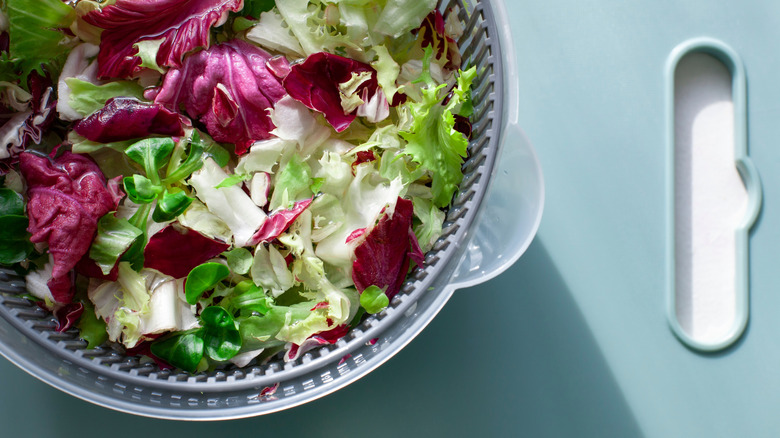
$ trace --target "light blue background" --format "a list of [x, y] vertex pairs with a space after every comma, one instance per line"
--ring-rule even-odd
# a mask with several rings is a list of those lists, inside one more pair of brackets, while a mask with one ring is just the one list
[[[298, 436], [447, 437], [476, 436], [589, 437], [753, 437], [780, 436], [780, 271], [777, 267], [780, 238], [780, 171], [780, 96], [780, 1], [677, 0], [507, 1], [520, 67], [521, 123], [539, 153], [547, 184], [547, 203], [540, 234], [522, 259], [509, 272], [479, 287], [459, 291], [430, 326], [400, 354], [362, 380], [326, 398], [285, 412], [247, 420], [201, 424], [142, 419], [90, 405], [45, 386], [4, 360], [0, 360], [0, 423], [3, 436], [67, 437], [210, 436]], [[765, 197], [763, 212], [751, 236], [751, 319], [745, 337], [732, 349], [717, 355], [698, 355], [679, 344], [666, 325], [664, 313], [665, 221], [664, 62], [678, 43], [699, 35], [720, 38], [740, 53], [748, 73], [749, 151], [761, 174]]]

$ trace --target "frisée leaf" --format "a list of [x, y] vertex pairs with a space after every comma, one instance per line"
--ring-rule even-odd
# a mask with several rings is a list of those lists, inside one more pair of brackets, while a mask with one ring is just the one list
[[428, 72], [432, 50], [427, 46], [422, 79], [429, 85], [422, 90], [423, 102], [410, 102], [405, 105], [414, 119], [409, 131], [401, 131], [400, 135], [408, 142], [405, 151], [416, 162], [432, 173], [433, 203], [440, 208], [450, 204], [452, 197], [463, 177], [461, 167], [467, 154], [468, 140], [455, 127], [455, 118], [453, 113], [464, 99], [476, 71], [475, 67], [463, 73], [448, 103], [444, 104], [446, 84], [436, 85]]

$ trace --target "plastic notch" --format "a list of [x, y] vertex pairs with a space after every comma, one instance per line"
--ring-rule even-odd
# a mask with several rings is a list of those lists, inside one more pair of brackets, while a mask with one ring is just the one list
[[[519, 103], [518, 76], [515, 55], [503, 58], [505, 93], [505, 106], [500, 151], [486, 196], [473, 228], [467, 247], [452, 277], [450, 286], [456, 289], [474, 286], [485, 282], [502, 273], [518, 260], [531, 243], [539, 227], [543, 211], [545, 192], [541, 167], [533, 147], [518, 125], [518, 107]], [[495, 10], [495, 16], [502, 53], [515, 54], [504, 1], [491, 2]]]
[[[744, 67], [737, 53], [723, 42], [709, 38], [698, 38], [682, 43], [673, 50], [666, 64], [667, 167], [667, 279], [666, 308], [668, 321], [673, 332], [681, 342], [693, 349], [705, 352], [719, 351], [730, 346], [740, 338], [744, 332], [749, 318], [749, 232], [758, 217], [762, 202], [762, 192], [758, 172], [748, 156], [747, 131], [746, 76]], [[676, 150], [677, 146], [676, 127], [676, 72], [681, 61], [690, 54], [704, 54], [712, 56], [725, 65], [731, 76], [731, 96], [733, 105], [734, 165], [747, 191], [747, 204], [744, 215], [734, 229], [734, 316], [729, 327], [719, 332], [717, 336], [695, 337], [684, 329], [678, 314], [678, 268], [680, 264], [677, 255], [677, 200], [679, 187], [676, 172]]]

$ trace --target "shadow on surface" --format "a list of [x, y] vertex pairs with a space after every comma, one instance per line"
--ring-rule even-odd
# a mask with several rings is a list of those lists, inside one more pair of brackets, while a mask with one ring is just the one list
[[[94, 436], [103, 436], [109, 429], [113, 438], [145, 436], [214, 436], [399, 437], [523, 436], [538, 437], [641, 437], [639, 427], [577, 306], [541, 242], [535, 242], [521, 260], [506, 273], [481, 286], [459, 291], [426, 330], [396, 357], [360, 381], [325, 398], [288, 411], [257, 418], [227, 422], [193, 424], [140, 418], [103, 409], [70, 397], [33, 380], [4, 360], [0, 367], [7, 379], [4, 394], [21, 393], [21, 397], [0, 397], [0, 419], [8, 428], [9, 436]], [[87, 430], [75, 426], [75, 422], [89, 421]], [[43, 414], [47, 421], [38, 421]]]

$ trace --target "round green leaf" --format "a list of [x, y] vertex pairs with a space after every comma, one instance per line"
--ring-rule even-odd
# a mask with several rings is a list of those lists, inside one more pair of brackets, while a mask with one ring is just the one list
[[368, 313], [373, 314], [379, 313], [389, 305], [389, 300], [384, 291], [376, 286], [372, 285], [365, 289], [360, 296], [360, 304]]
[[123, 180], [123, 184], [129, 198], [136, 204], [147, 204], [153, 202], [164, 189], [160, 186], [155, 184], [149, 179], [139, 174], [136, 174], [131, 177], [125, 177]]
[[194, 373], [197, 369], [198, 365], [203, 357], [204, 349], [204, 342], [197, 332], [186, 332], [177, 334], [171, 337], [154, 342], [151, 346], [151, 350], [152, 354], [174, 366], [189, 372]]
[[235, 328], [235, 324], [231, 315], [223, 308], [219, 306], [210, 306], [203, 310], [200, 315], [205, 327], [224, 329], [227, 328]]
[[245, 248], [241, 247], [237, 247], [222, 254], [226, 257], [230, 269], [237, 274], [244, 275], [248, 273], [253, 263], [253, 256], [251, 252]]
[[87, 349], [93, 349], [105, 343], [108, 339], [108, 334], [106, 330], [106, 323], [95, 315], [94, 307], [88, 299], [81, 302], [84, 306], [84, 311], [78, 322], [79, 336], [83, 339], [88, 342]]
[[17, 215], [0, 216], [0, 264], [11, 265], [23, 261], [33, 252], [34, 248], [32, 244], [29, 240], [30, 234], [26, 231], [29, 223], [27, 216]]
[[175, 144], [172, 138], [149, 138], [138, 141], [126, 149], [125, 152], [132, 160], [139, 164], [143, 165], [147, 173], [152, 173], [157, 171], [165, 164], [165, 160], [169, 157], [173, 150]]
[[152, 217], [155, 222], [164, 222], [171, 221], [183, 213], [190, 206], [194, 199], [186, 195], [186, 193], [180, 189], [172, 189], [170, 190], [166, 190], [162, 198], [158, 202], [154, 211]]
[[27, 217], [22, 215], [7, 215], [3, 216], [0, 216], [0, 241], [18, 241], [23, 240], [25, 241], [29, 239], [29, 235], [27, 232], [29, 221]]
[[22, 196], [18, 193], [8, 188], [0, 188], [0, 216], [11, 215], [24, 215], [24, 204]]
[[23, 241], [0, 241], [0, 264], [7, 265], [12, 265], [23, 261], [33, 252], [34, 246], [29, 242]]
[[228, 267], [219, 263], [211, 262], [202, 264], [192, 269], [187, 277], [185, 285], [185, 294], [187, 302], [192, 305], [196, 304], [201, 295], [205, 292], [211, 289], [218, 283], [226, 278], [230, 275], [230, 271]]
[[203, 336], [206, 354], [211, 358], [218, 361], [226, 361], [233, 357], [240, 351], [242, 344], [241, 336], [231, 315], [223, 308], [219, 306], [213, 306], [205, 308], [201, 314], [201, 318], [203, 325]]

